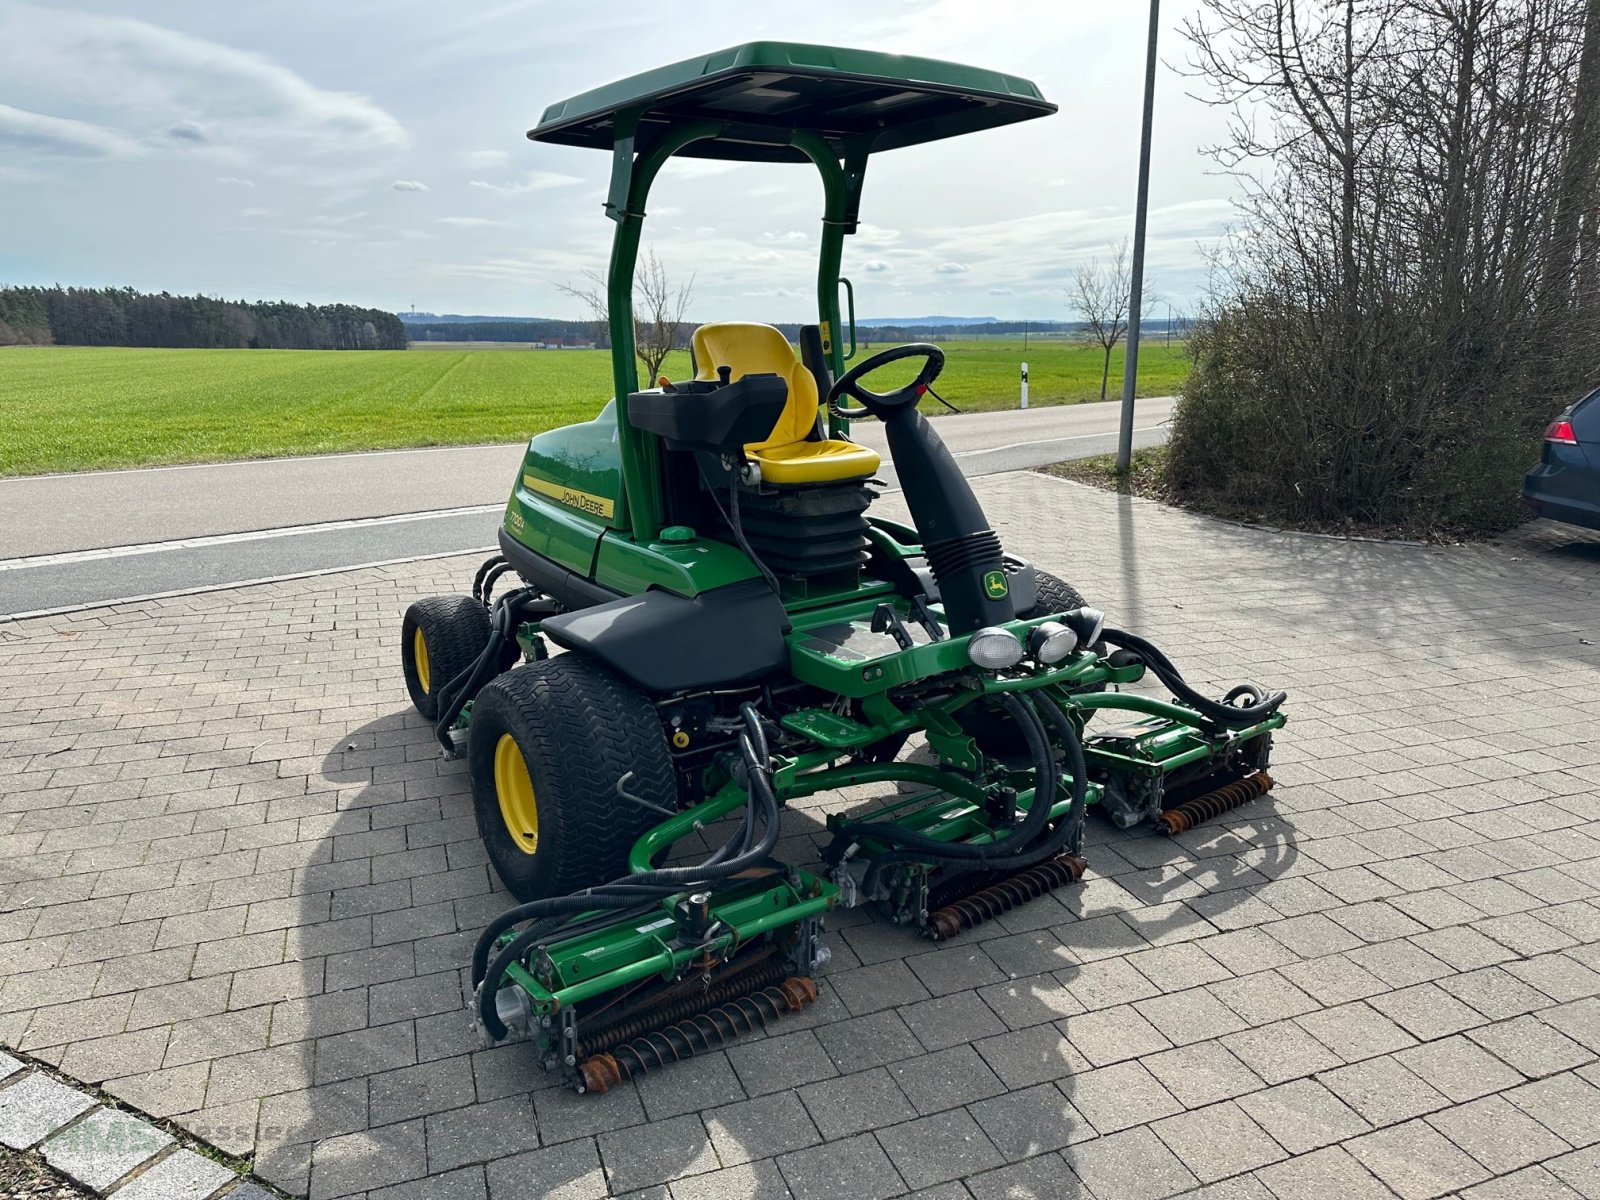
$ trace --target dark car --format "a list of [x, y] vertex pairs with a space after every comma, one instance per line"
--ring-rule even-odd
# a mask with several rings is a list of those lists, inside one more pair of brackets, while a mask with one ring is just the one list
[[1600, 529], [1600, 388], [1569, 406], [1545, 431], [1541, 461], [1526, 474], [1523, 492], [1525, 499], [1539, 516], [1592, 529]]

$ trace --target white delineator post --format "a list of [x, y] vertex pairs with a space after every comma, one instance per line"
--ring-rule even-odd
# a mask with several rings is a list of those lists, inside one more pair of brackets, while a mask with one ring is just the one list
[[1029, 407], [1028, 390], [1028, 366], [1027, 362], [1022, 362], [1020, 376], [1020, 408], [1025, 410]]

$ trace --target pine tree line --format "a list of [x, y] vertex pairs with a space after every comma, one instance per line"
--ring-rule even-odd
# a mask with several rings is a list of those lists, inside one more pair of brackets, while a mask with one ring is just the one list
[[310, 349], [407, 349], [406, 329], [397, 316], [386, 311], [343, 304], [321, 305], [223, 300], [209, 297], [142, 293], [130, 288], [66, 288], [0, 287], [0, 346], [15, 344], [51, 344], [91, 346]]

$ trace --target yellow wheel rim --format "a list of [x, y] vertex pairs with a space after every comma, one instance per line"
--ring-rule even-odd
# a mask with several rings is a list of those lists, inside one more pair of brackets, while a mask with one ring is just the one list
[[425, 639], [420, 628], [414, 630], [412, 644], [413, 656], [418, 683], [425, 694], [431, 694], [429, 657]]
[[538, 844], [538, 817], [534, 790], [528, 768], [521, 750], [511, 734], [502, 734], [496, 745], [494, 759], [494, 781], [503, 821], [514, 844], [525, 854], [535, 854]]

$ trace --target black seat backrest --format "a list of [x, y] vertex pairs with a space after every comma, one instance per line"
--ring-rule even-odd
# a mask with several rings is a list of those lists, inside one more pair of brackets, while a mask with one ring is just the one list
[[[819, 397], [825, 401], [833, 383], [833, 377], [824, 351], [820, 328], [816, 325], [802, 325], [799, 332], [800, 357], [803, 364], [812, 374], [817, 384]], [[827, 435], [819, 412], [812, 440], [825, 439]]]

